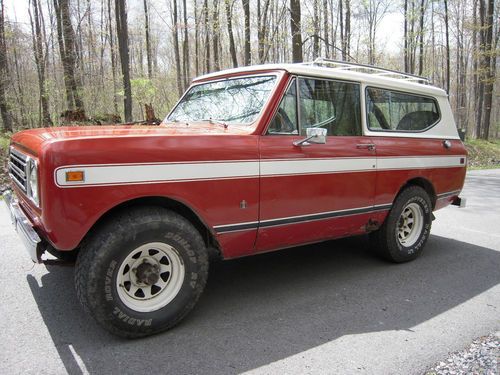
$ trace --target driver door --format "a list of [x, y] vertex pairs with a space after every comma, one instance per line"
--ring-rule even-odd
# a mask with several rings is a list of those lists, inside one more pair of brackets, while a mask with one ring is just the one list
[[[261, 188], [259, 225], [256, 248], [259, 252], [353, 234], [363, 233], [373, 212], [376, 172], [376, 158], [371, 139], [361, 135], [360, 85], [356, 83], [313, 78], [298, 77], [292, 79], [267, 131], [260, 139], [260, 152]], [[296, 147], [293, 142], [305, 138], [307, 127], [328, 129], [326, 144], [304, 144]]]

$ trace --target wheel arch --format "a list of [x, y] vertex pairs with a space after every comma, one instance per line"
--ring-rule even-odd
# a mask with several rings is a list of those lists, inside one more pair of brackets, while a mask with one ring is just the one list
[[104, 222], [110, 219], [119, 212], [128, 208], [147, 206], [153, 206], [166, 208], [182, 216], [190, 222], [196, 229], [200, 233], [207, 248], [211, 248], [216, 250], [219, 256], [221, 255], [221, 249], [215, 235], [207, 224], [196, 211], [187, 204], [178, 200], [163, 196], [146, 196], [132, 199], [120, 203], [114, 206], [103, 213], [87, 232], [80, 244], [87, 238]]
[[418, 186], [424, 189], [427, 193], [428, 194], [431, 201], [432, 208], [434, 209], [436, 203], [437, 197], [434, 186], [433, 185], [429, 180], [423, 177], [415, 177], [410, 179], [406, 182], [406, 183], [402, 185], [394, 199], [396, 199], [403, 190], [409, 186]]

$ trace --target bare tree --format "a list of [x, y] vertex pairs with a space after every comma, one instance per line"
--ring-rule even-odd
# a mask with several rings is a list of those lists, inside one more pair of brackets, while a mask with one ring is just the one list
[[444, 14], [445, 20], [446, 44], [446, 90], [449, 94], [450, 88], [450, 52], [449, 35], [449, 31], [448, 10], [448, 1], [444, 0], [445, 16]]
[[0, 0], [0, 113], [2, 118], [3, 124], [3, 129], [6, 131], [12, 131], [12, 116], [7, 102], [6, 89], [6, 84], [8, 77], [7, 57], [7, 53], [5, 37], [5, 20], [4, 5], [3, 0]]
[[387, 0], [367, 0], [362, 3], [363, 15], [368, 25], [368, 60], [369, 64], [375, 64], [376, 60], [376, 36], [378, 26], [382, 20], [389, 10], [391, 2]]
[[301, 15], [300, 0], [290, 0], [290, 20], [292, 40], [292, 61], [295, 63], [303, 61], [302, 40], [301, 27]]
[[[43, 126], [49, 126], [53, 124], [50, 115], [45, 79], [46, 65], [46, 57], [47, 53], [44, 51], [41, 21], [42, 18], [41, 11], [38, 0], [29, 0], [29, 13], [32, 32], [33, 47], [38, 78], [39, 93], [40, 111], [39, 110], [40, 116], [39, 123]], [[31, 7], [34, 11], [32, 16]]]
[[128, 31], [126, 4], [126, 0], [115, 0], [115, 11], [116, 25], [119, 49], [123, 83], [124, 95], [124, 116], [126, 122], [132, 122], [132, 94], [130, 78], [130, 67]]
[[214, 65], [214, 69], [217, 71], [220, 70], [220, 58], [219, 54], [220, 40], [220, 36], [219, 13], [219, 0], [213, 0], [213, 18], [212, 22], [213, 28], [213, 39], [212, 37], [213, 45]]
[[179, 42], [178, 29], [178, 9], [177, 0], [173, 0], [172, 8], [173, 24], [173, 34], [172, 32], [174, 47], [174, 51], [176, 71], [178, 93], [180, 97], [184, 90], [184, 81], [182, 77], [181, 63], [180, 56]]
[[188, 32], [187, 9], [187, 1], [183, 0], [183, 27], [184, 31], [183, 44], [183, 66], [184, 86], [184, 90], [188, 87], [190, 80], [190, 75], [189, 52], [189, 45]]
[[232, 25], [232, 9], [233, 1], [231, 0], [224, 0], [226, 14], [228, 34], [229, 40], [229, 46], [232, 63], [234, 68], [238, 67], [234, 37]]
[[85, 116], [84, 106], [80, 96], [81, 87], [76, 78], [75, 71], [76, 62], [75, 43], [75, 35], [71, 21], [68, 0], [54, 0], [54, 7], [56, 15], [57, 23], [59, 47], [64, 73], [64, 79], [66, 87], [66, 93], [68, 110], [75, 110], [81, 113], [84, 118]]
[[251, 56], [250, 33], [250, 0], [242, 0], [243, 7], [244, 13], [244, 65], [247, 66], [251, 64]]
[[148, 0], [144, 0], [143, 3], [144, 7], [145, 23], [145, 33], [146, 49], [147, 65], [148, 75], [148, 79], [152, 79], [152, 59], [151, 52], [150, 31], [150, 24], [149, 15], [148, 4]]

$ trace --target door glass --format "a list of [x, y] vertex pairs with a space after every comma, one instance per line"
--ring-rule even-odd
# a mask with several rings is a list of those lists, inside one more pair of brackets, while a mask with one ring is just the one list
[[361, 135], [360, 94], [359, 84], [316, 79], [311, 79], [299, 78], [300, 130], [301, 135], [306, 135], [306, 129], [319, 127], [327, 129], [327, 135], [332, 136], [350, 136]]
[[297, 115], [297, 105], [296, 84], [295, 79], [293, 79], [286, 93], [283, 97], [278, 109], [268, 129], [268, 134], [298, 134]]

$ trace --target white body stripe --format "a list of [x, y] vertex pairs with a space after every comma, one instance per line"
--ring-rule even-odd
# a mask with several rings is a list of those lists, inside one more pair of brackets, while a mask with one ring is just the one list
[[[258, 160], [240, 161], [218, 161], [191, 163], [122, 164], [67, 166], [58, 168], [55, 172], [55, 181], [58, 186], [64, 187], [136, 184], [206, 180], [234, 179], [281, 176], [307, 174], [326, 174], [350, 172], [358, 172], [378, 170], [393, 170], [459, 167], [465, 167], [465, 157], [460, 155], [448, 156], [391, 157], [307, 159]], [[71, 171], [83, 171], [86, 179], [82, 182], [66, 182], [66, 173]]]
[[342, 158], [320, 159], [281, 160], [277, 161], [275, 160], [271, 161], [263, 160], [261, 162], [261, 176], [286, 175], [325, 173], [336, 173], [348, 171], [355, 171], [357, 172], [369, 170], [374, 170], [376, 167], [376, 158]]
[[377, 166], [378, 170], [410, 169], [417, 169], [451, 167], [461, 167], [465, 166], [465, 157], [459, 155], [457, 156], [430, 156], [408, 157], [382, 157], [377, 159]]
[[[170, 182], [190, 180], [222, 179], [231, 178], [247, 178], [259, 175], [259, 161], [239, 161], [237, 162], [182, 163], [162, 164], [105, 165], [64, 167], [56, 170], [56, 184], [62, 187], [70, 186], [107, 185], [161, 182]], [[84, 171], [85, 178], [85, 182], [66, 182], [66, 172], [75, 171]]]

